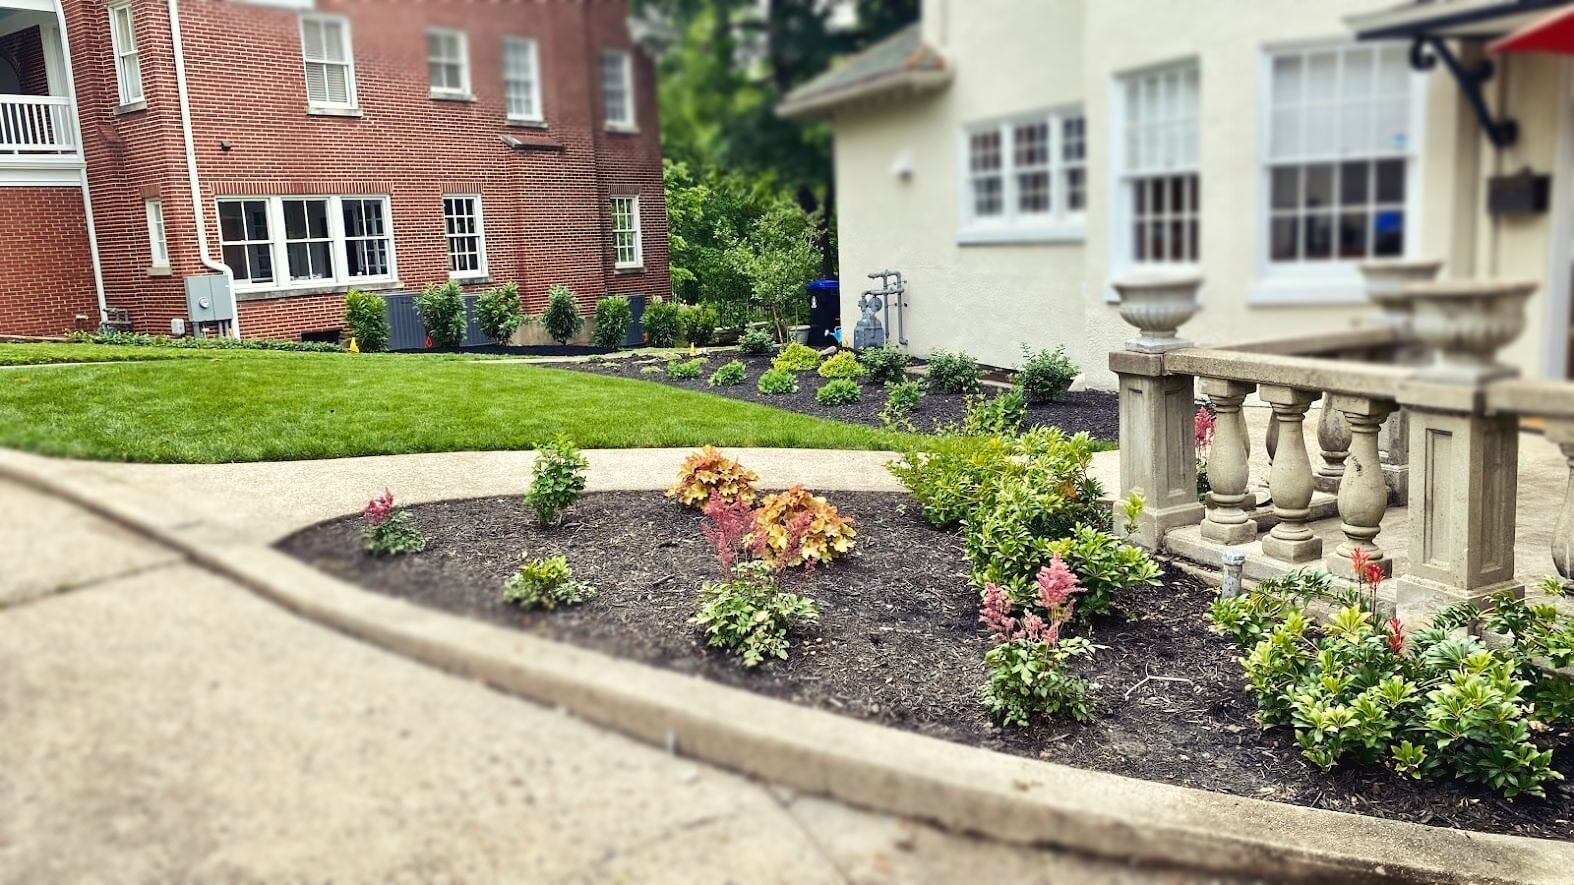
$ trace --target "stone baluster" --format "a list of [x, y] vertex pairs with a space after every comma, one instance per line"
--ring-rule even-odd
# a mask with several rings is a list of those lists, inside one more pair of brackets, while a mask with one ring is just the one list
[[1554, 526], [1551, 545], [1553, 562], [1559, 574], [1566, 584], [1574, 579], [1574, 421], [1550, 421], [1546, 433], [1548, 440], [1560, 446], [1569, 468], [1569, 479], [1558, 517]]
[[1344, 477], [1338, 491], [1337, 501], [1345, 540], [1326, 558], [1326, 567], [1331, 574], [1354, 579], [1353, 554], [1358, 549], [1381, 569], [1384, 577], [1392, 576], [1393, 560], [1375, 541], [1388, 504], [1388, 493], [1378, 449], [1378, 433], [1384, 421], [1398, 406], [1392, 401], [1345, 395], [1332, 395], [1325, 403], [1325, 407], [1336, 409], [1344, 415], [1351, 428], [1352, 439]]
[[1200, 529], [1201, 535], [1209, 540], [1228, 545], [1249, 543], [1256, 537], [1256, 524], [1247, 516], [1253, 502], [1248, 492], [1249, 478], [1248, 452], [1249, 446], [1241, 413], [1242, 403], [1255, 386], [1249, 383], [1218, 379], [1204, 378], [1201, 382], [1201, 391], [1209, 397], [1217, 415], [1214, 445], [1208, 463], [1207, 474], [1211, 491], [1205, 516]]
[[[1384, 321], [1397, 332], [1399, 340], [1392, 359], [1399, 365], [1419, 365], [1426, 357], [1425, 349], [1416, 345], [1413, 328], [1413, 304], [1405, 289], [1407, 285], [1435, 280], [1443, 267], [1439, 260], [1380, 260], [1360, 264], [1368, 299], [1380, 309]], [[1397, 506], [1406, 506], [1409, 498], [1408, 412], [1398, 408], [1385, 422], [1378, 440], [1384, 473], [1391, 500]]]
[[1264, 385], [1259, 386], [1259, 396], [1272, 406], [1279, 429], [1278, 445], [1270, 475], [1269, 487], [1275, 516], [1280, 520], [1262, 540], [1263, 555], [1289, 563], [1302, 563], [1317, 559], [1322, 554], [1322, 541], [1313, 534], [1308, 524], [1313, 488], [1313, 479], [1303, 426], [1306, 412], [1318, 396], [1317, 392], [1280, 385]]
[[1343, 414], [1331, 406], [1332, 394], [1327, 394], [1322, 401], [1317, 427], [1317, 437], [1322, 462], [1314, 478], [1314, 490], [1328, 493], [1337, 493], [1344, 475], [1351, 442], [1351, 429]]

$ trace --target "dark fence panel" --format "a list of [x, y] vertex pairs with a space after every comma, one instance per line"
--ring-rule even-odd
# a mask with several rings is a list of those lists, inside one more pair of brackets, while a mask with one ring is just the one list
[[[426, 333], [415, 307], [415, 295], [411, 293], [399, 293], [384, 296], [390, 325], [390, 350], [420, 350], [425, 348]], [[482, 335], [477, 323], [475, 306], [476, 295], [465, 295], [465, 304], [467, 329], [463, 344], [467, 346], [491, 343]]]
[[626, 337], [623, 346], [632, 347], [637, 347], [643, 344], [642, 316], [646, 305], [646, 296], [642, 294], [632, 294], [627, 296], [630, 303], [631, 319]]

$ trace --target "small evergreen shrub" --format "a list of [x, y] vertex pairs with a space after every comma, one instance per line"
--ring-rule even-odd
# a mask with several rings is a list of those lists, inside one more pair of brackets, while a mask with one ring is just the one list
[[476, 303], [477, 323], [482, 333], [498, 345], [505, 345], [525, 320], [516, 283], [509, 283], [491, 289], [478, 296]]
[[555, 525], [561, 520], [562, 514], [578, 500], [585, 490], [588, 463], [568, 438], [561, 437], [540, 446], [532, 468], [532, 481], [527, 493], [526, 502], [536, 514], [538, 524], [543, 527]]
[[1022, 366], [1013, 375], [1013, 385], [1024, 394], [1027, 403], [1039, 403], [1056, 399], [1068, 389], [1078, 373], [1078, 367], [1068, 358], [1063, 345], [1051, 350], [1032, 351], [1024, 345]]
[[941, 349], [932, 352], [927, 363], [926, 379], [927, 385], [930, 389], [952, 394], [975, 392], [979, 387], [981, 371], [977, 362], [964, 352], [952, 352]]
[[386, 350], [392, 335], [385, 300], [382, 296], [352, 288], [346, 293], [344, 323], [362, 352], [373, 352]]
[[737, 564], [728, 580], [706, 583], [702, 588], [696, 613], [689, 623], [703, 628], [710, 646], [725, 649], [741, 657], [746, 667], [755, 667], [769, 658], [787, 660], [790, 647], [788, 632], [798, 622], [819, 619], [819, 610], [812, 600], [782, 590], [771, 566], [763, 561]]
[[772, 368], [762, 373], [757, 382], [757, 389], [761, 394], [770, 395], [783, 395], [796, 393], [798, 389], [798, 383], [796, 375], [791, 371], [784, 369]]
[[566, 558], [560, 555], [548, 558], [524, 559], [518, 571], [505, 581], [501, 600], [528, 610], [539, 609], [552, 610], [561, 605], [570, 605], [582, 603], [596, 594], [595, 589], [585, 582], [574, 579]]
[[716, 310], [708, 305], [694, 305], [681, 308], [680, 318], [683, 337], [689, 343], [697, 347], [704, 347], [709, 345], [715, 340], [719, 318]]
[[671, 300], [661, 300], [648, 303], [641, 320], [647, 346], [667, 348], [676, 346], [681, 330], [681, 321], [679, 305]]
[[851, 351], [841, 351], [822, 362], [818, 369], [818, 374], [822, 377], [836, 379], [850, 379], [856, 381], [862, 378], [865, 374], [865, 369]]
[[832, 407], [847, 405], [859, 401], [861, 394], [861, 389], [855, 381], [844, 378], [838, 378], [828, 382], [817, 391], [816, 400], [820, 405]]
[[444, 283], [428, 286], [414, 300], [415, 308], [428, 337], [435, 348], [456, 348], [462, 345], [465, 337], [467, 324], [464, 299], [461, 287], [456, 281], [451, 280]]
[[630, 302], [626, 296], [616, 295], [602, 298], [597, 302], [594, 313], [595, 329], [592, 340], [597, 347], [618, 348], [624, 344], [632, 318], [632, 310]]
[[773, 368], [796, 372], [806, 372], [815, 370], [820, 364], [821, 360], [819, 352], [804, 344], [794, 342], [787, 345], [773, 361]]
[[1112, 533], [1088, 524], [1078, 524], [1070, 535], [1052, 541], [1048, 548], [1053, 557], [1063, 559], [1076, 575], [1084, 590], [1082, 597], [1082, 610], [1091, 616], [1108, 611], [1119, 594], [1141, 586], [1159, 586], [1162, 571], [1142, 548], [1127, 543]]
[[985, 586], [979, 621], [990, 630], [995, 646], [984, 658], [989, 677], [980, 698], [996, 719], [1006, 725], [1026, 726], [1037, 716], [1065, 716], [1082, 722], [1092, 718], [1092, 696], [1099, 686], [1085, 681], [1068, 666], [1071, 659], [1092, 653], [1096, 647], [1081, 637], [1062, 638], [1062, 630], [1069, 621], [1084, 589], [1065, 563], [1057, 557], [1039, 570], [1035, 580], [1034, 610], [1019, 611], [1008, 591], [991, 583]]
[[862, 351], [859, 358], [868, 373], [870, 380], [879, 383], [890, 384], [904, 381], [907, 377], [905, 370], [911, 362], [911, 356], [898, 346], [889, 344], [876, 348], [869, 348]]
[[765, 355], [772, 350], [774, 343], [768, 333], [758, 330], [750, 330], [745, 332], [740, 336], [738, 344], [739, 349], [744, 355], [757, 356]]
[[973, 436], [996, 435], [1014, 435], [1021, 430], [1026, 415], [1026, 399], [1020, 390], [1012, 389], [993, 396], [980, 394], [968, 396], [961, 432]]
[[813, 495], [801, 485], [796, 485], [782, 492], [765, 496], [757, 510], [753, 529], [745, 540], [745, 545], [760, 559], [782, 568], [827, 563], [851, 552], [856, 537], [851, 518], [842, 516], [824, 497]]
[[709, 377], [708, 384], [713, 387], [726, 386], [734, 386], [742, 383], [746, 380], [747, 368], [741, 360], [733, 360], [724, 364]]
[[579, 333], [583, 325], [583, 319], [579, 313], [575, 294], [569, 287], [559, 284], [549, 287], [547, 305], [541, 316], [542, 327], [551, 338], [561, 344], [565, 344]]
[[372, 498], [363, 509], [362, 516], [364, 524], [363, 537], [365, 547], [373, 556], [386, 556], [420, 552], [425, 548], [426, 540], [405, 511], [394, 511], [394, 497], [390, 490], [386, 489], [382, 495]]
[[1082, 501], [1099, 498], [1104, 492], [1095, 479], [1086, 475], [1093, 453], [1093, 440], [1085, 433], [1069, 436], [1057, 428], [1041, 426], [1014, 438], [941, 435], [927, 442], [923, 449], [909, 449], [886, 467], [908, 489], [919, 505], [921, 516], [939, 528], [955, 528], [967, 515], [992, 507], [1002, 485], [1034, 475], [1037, 483], [1063, 483]]
[[916, 432], [911, 418], [923, 396], [922, 386], [916, 379], [886, 384], [887, 396], [885, 404], [878, 416], [883, 426], [888, 429]]
[[662, 375], [667, 371], [664, 367], [657, 365], [646, 365], [639, 369], [640, 374], [649, 376]]
[[700, 378], [709, 361], [703, 357], [697, 357], [689, 360], [676, 360], [668, 362], [666, 370], [668, 377], [677, 380], [692, 380]]
[[760, 479], [755, 472], [726, 457], [715, 446], [707, 445], [698, 452], [691, 454], [680, 467], [677, 482], [666, 492], [666, 496], [673, 499], [681, 506], [693, 509], [704, 508], [714, 498], [725, 504], [740, 502], [750, 506], [758, 496], [752, 484]]

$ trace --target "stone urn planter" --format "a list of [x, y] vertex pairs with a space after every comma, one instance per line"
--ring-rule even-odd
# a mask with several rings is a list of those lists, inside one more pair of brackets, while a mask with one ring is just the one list
[[795, 343], [807, 344], [810, 331], [810, 325], [793, 325], [788, 327], [788, 335], [790, 340]]
[[1123, 320], [1140, 330], [1139, 337], [1126, 341], [1126, 349], [1146, 353], [1159, 353], [1190, 346], [1192, 342], [1177, 337], [1177, 330], [1201, 309], [1198, 298], [1202, 277], [1196, 274], [1141, 273], [1125, 276], [1111, 283], [1119, 298], [1119, 312]]
[[1410, 296], [1406, 292], [1407, 286], [1436, 280], [1442, 268], [1441, 260], [1399, 260], [1364, 261], [1359, 267], [1362, 274], [1368, 299], [1379, 308], [1385, 321], [1404, 336], [1410, 334], [1413, 310]]
[[1413, 332], [1419, 342], [1431, 354], [1431, 363], [1420, 375], [1427, 380], [1473, 384], [1516, 374], [1517, 370], [1494, 361], [1497, 352], [1520, 335], [1526, 326], [1525, 304], [1537, 285], [1532, 281], [1447, 280], [1407, 285], [1402, 292], [1411, 301]]

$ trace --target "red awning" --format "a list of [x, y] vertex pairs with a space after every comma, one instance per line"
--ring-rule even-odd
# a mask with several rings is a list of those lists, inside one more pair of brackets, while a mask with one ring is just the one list
[[1574, 55], [1574, 4], [1553, 12], [1488, 45], [1488, 51], [1494, 53], [1525, 52], [1543, 52]]

